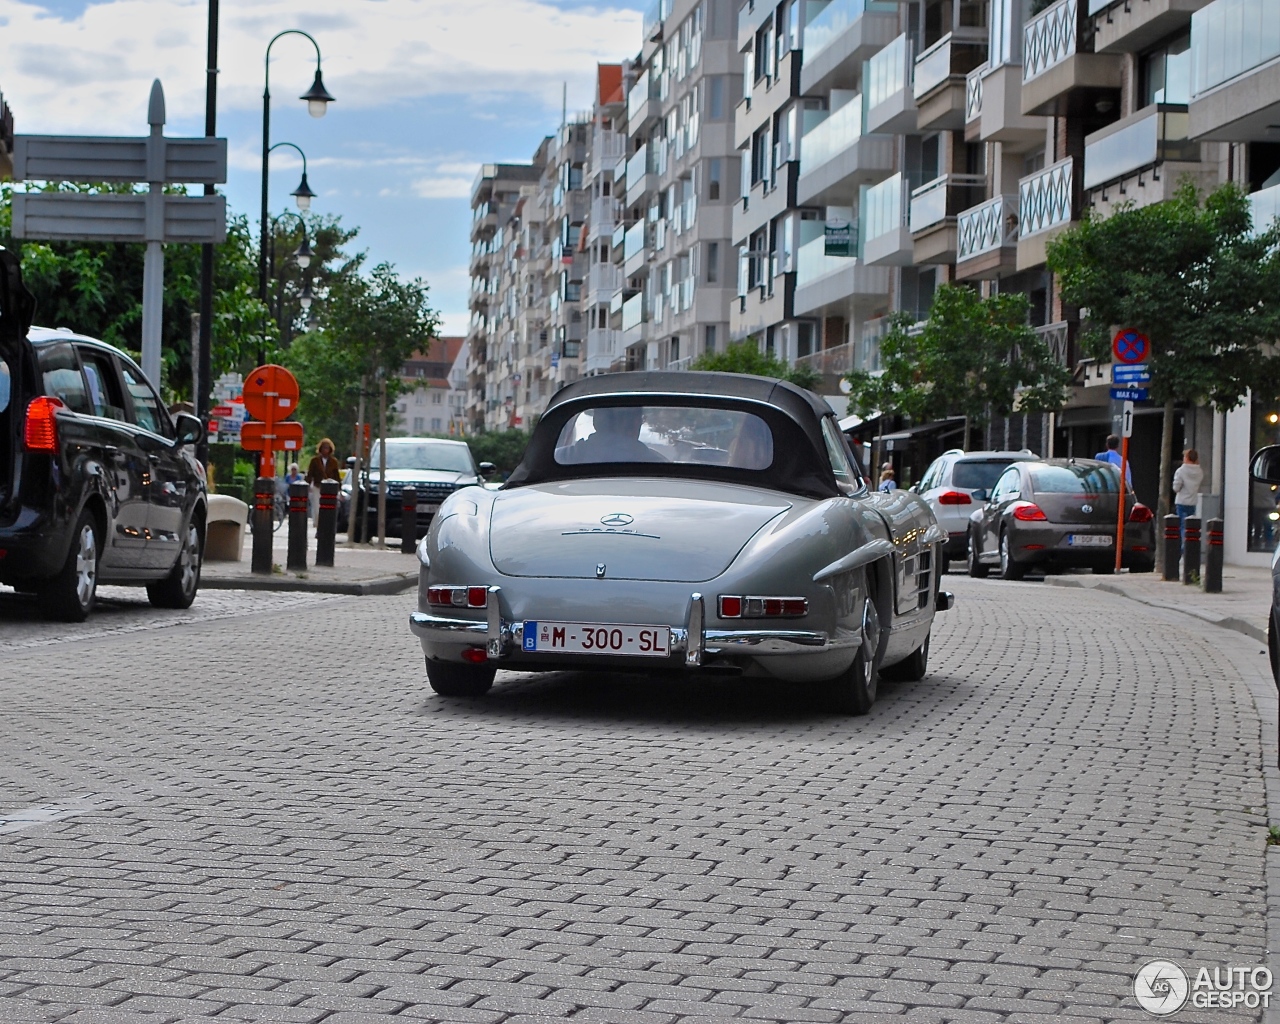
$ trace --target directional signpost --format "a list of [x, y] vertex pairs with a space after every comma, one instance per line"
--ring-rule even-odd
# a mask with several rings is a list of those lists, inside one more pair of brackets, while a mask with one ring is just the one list
[[164, 186], [171, 183], [225, 183], [228, 156], [225, 138], [165, 139], [165, 104], [162, 86], [157, 79], [152, 86], [148, 114], [150, 136], [142, 138], [59, 136], [14, 136], [14, 180], [95, 183], [148, 183], [148, 193], [91, 195], [58, 192], [14, 194], [12, 206], [13, 237], [23, 239], [146, 243], [143, 290], [142, 347], [143, 371], [158, 387], [160, 380], [163, 301], [163, 243], [218, 243], [226, 238], [225, 198], [218, 196], [165, 195]]

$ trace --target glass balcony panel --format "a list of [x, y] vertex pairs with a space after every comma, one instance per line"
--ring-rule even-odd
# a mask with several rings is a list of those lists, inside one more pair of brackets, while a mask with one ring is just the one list
[[905, 32], [883, 48], [867, 62], [866, 84], [867, 106], [872, 109], [906, 88], [909, 50], [910, 48]]
[[960, 212], [969, 208], [981, 199], [985, 186], [985, 177], [980, 175], [951, 174], [942, 176], [912, 191], [909, 216], [911, 232], [915, 233], [941, 222], [949, 216], [957, 216]]
[[1059, 0], [1026, 23], [1023, 32], [1023, 81], [1027, 82], [1074, 55], [1077, 51], [1077, 31], [1079, 19], [1079, 0]]
[[639, 221], [626, 231], [624, 239], [624, 261], [629, 262], [632, 258], [643, 252], [645, 245], [645, 231], [646, 225], [644, 221]]
[[830, 45], [866, 12], [882, 11], [888, 13], [897, 13], [896, 4], [882, 0], [833, 0], [805, 26], [803, 44], [806, 60], [810, 61], [819, 53]]
[[622, 310], [622, 330], [627, 331], [640, 326], [644, 321], [643, 294], [638, 294], [623, 303]]
[[646, 173], [649, 159], [648, 152], [650, 148], [646, 145], [641, 147], [627, 162], [626, 173], [626, 179], [629, 188], [641, 181]]
[[1193, 14], [1191, 40], [1193, 77], [1192, 94], [1198, 96], [1280, 55], [1280, 15], [1273, 0], [1216, 0]]
[[800, 150], [801, 154], [801, 174], [805, 174], [825, 163], [854, 144], [862, 134], [862, 97], [856, 94], [850, 101], [815, 126], [802, 137]]
[[1200, 155], [1200, 145], [1189, 138], [1189, 115], [1186, 109], [1177, 106], [1153, 105], [1142, 118], [1093, 142], [1086, 143], [1083, 187], [1088, 189], [1116, 180], [1142, 169], [1166, 161], [1198, 162]]
[[880, 237], [901, 227], [904, 219], [905, 180], [901, 172], [866, 190], [861, 206], [862, 235], [864, 240]]
[[797, 255], [797, 271], [796, 286], [802, 287], [829, 274], [847, 269], [857, 261], [850, 257], [826, 256], [825, 251], [825, 237], [821, 235], [799, 247]]
[[1252, 219], [1254, 232], [1264, 231], [1273, 226], [1275, 219], [1280, 216], [1280, 184], [1252, 193], [1249, 197], [1252, 209]]

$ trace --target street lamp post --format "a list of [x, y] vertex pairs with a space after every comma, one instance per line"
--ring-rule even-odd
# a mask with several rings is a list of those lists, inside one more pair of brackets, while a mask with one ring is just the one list
[[[275, 42], [284, 36], [294, 34], [305, 37], [315, 48], [317, 62], [314, 80], [310, 89], [299, 98], [307, 102], [308, 112], [314, 117], [322, 117], [333, 98], [324, 87], [321, 74], [321, 53], [318, 44], [311, 35], [301, 30], [289, 29], [276, 34], [267, 45], [264, 61], [263, 127], [259, 272], [259, 297], [265, 307], [267, 303], [267, 235], [269, 228], [268, 205], [268, 161], [272, 147], [270, 143], [270, 108], [269, 65], [271, 49]], [[307, 209], [313, 194], [307, 185], [304, 158], [304, 173], [302, 183], [294, 193], [301, 209]], [[264, 351], [259, 350], [259, 365], [264, 360]]]
[[[297, 220], [302, 232], [302, 239], [291, 255], [294, 262], [300, 271], [306, 271], [310, 265], [315, 254], [310, 244], [308, 227], [306, 221], [300, 214], [287, 210], [270, 217], [271, 229], [271, 245], [269, 258], [270, 274], [274, 279], [276, 266], [275, 259], [275, 236], [276, 226], [286, 217], [291, 217]], [[302, 284], [298, 294], [299, 305], [304, 313], [309, 312], [314, 299], [310, 276], [304, 273]], [[273, 315], [280, 325], [284, 315], [284, 290], [281, 286], [277, 299], [277, 306]]]

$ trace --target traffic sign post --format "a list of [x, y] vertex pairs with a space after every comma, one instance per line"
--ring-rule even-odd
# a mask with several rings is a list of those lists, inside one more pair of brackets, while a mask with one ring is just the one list
[[1136, 364], [1145, 362], [1150, 353], [1150, 341], [1146, 336], [1131, 328], [1119, 330], [1113, 339], [1112, 350], [1115, 362], [1123, 364]]
[[1147, 363], [1136, 363], [1132, 364], [1113, 364], [1112, 373], [1112, 382], [1117, 385], [1133, 385], [1146, 384], [1151, 381], [1151, 375]]
[[1114, 400], [1132, 402], [1148, 400], [1148, 389], [1137, 387], [1112, 387], [1110, 390], [1110, 397]]
[[245, 422], [241, 428], [241, 448], [260, 452], [260, 477], [275, 478], [274, 455], [276, 451], [297, 451], [301, 449], [304, 434], [302, 424], [287, 421], [297, 407], [300, 392], [296, 379], [286, 368], [271, 363], [253, 370], [245, 379], [243, 396], [246, 411], [257, 419]]
[[1120, 573], [1122, 566], [1125, 520], [1126, 490], [1126, 481], [1128, 473], [1128, 450], [1130, 438], [1132, 434], [1134, 407], [1132, 401], [1127, 400], [1123, 402], [1121, 418], [1121, 460], [1118, 485], [1119, 489], [1117, 520], [1117, 537], [1114, 572]]

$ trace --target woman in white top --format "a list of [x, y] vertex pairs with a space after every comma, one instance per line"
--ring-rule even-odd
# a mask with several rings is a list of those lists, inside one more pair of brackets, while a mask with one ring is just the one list
[[1184, 460], [1173, 475], [1173, 490], [1175, 509], [1179, 518], [1180, 534], [1185, 540], [1185, 527], [1186, 519], [1195, 513], [1196, 503], [1203, 481], [1204, 471], [1198, 460], [1198, 452], [1193, 448], [1189, 448], [1184, 451]]

